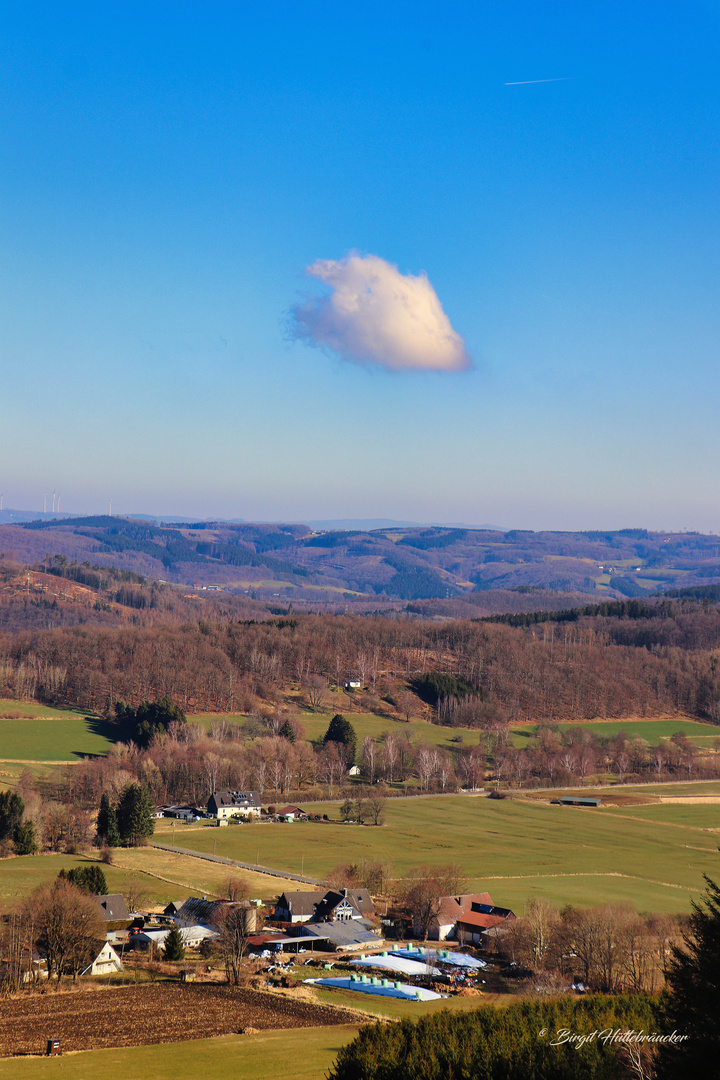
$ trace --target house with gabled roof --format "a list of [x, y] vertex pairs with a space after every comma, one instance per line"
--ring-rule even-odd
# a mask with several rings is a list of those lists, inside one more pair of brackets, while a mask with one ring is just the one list
[[329, 922], [354, 920], [374, 916], [374, 907], [369, 893], [366, 889], [342, 890], [330, 890], [326, 893], [318, 907], [313, 922]]
[[93, 897], [99, 907], [102, 918], [108, 923], [119, 923], [129, 921], [131, 917], [124, 898], [121, 894], [100, 894]]
[[341, 922], [372, 917], [374, 913], [374, 905], [367, 889], [347, 890], [331, 890], [286, 891], [278, 898], [273, 917], [279, 921], [292, 923], [307, 922]]
[[280, 895], [274, 909], [273, 918], [281, 922], [294, 923], [310, 921], [314, 916], [325, 895], [327, 890], [297, 890], [295, 891], [286, 891]]
[[515, 914], [509, 909], [496, 906], [491, 904], [473, 903], [470, 908], [457, 920], [454, 935], [456, 939], [465, 943], [480, 944], [483, 940], [483, 936], [488, 930], [499, 927], [516, 918]]
[[253, 792], [227, 791], [217, 791], [212, 794], [207, 805], [207, 813], [215, 817], [219, 820], [226, 819], [236, 816], [246, 818], [259, 817], [261, 813], [261, 806], [258, 796]]
[[247, 900], [237, 901], [232, 901], [224, 899], [216, 900], [209, 900], [202, 898], [191, 897], [184, 901], [173, 917], [177, 925], [182, 928], [190, 928], [200, 926], [213, 928], [222, 927], [228, 912], [234, 908], [241, 908], [247, 912], [246, 921], [247, 932], [253, 932], [257, 930], [262, 921], [256, 905]]
[[[431, 921], [428, 932], [428, 938], [434, 940], [445, 940], [451, 937], [457, 937], [459, 932], [465, 941], [480, 941], [479, 935], [483, 930], [515, 917], [510, 909], [495, 907], [489, 894], [485, 893], [466, 894], [444, 897], [441, 902], [438, 913]], [[415, 925], [415, 933], [419, 933], [419, 927]]]
[[81, 975], [105, 975], [123, 971], [124, 967], [120, 958], [114, 948], [109, 942], [105, 942], [97, 955], [91, 964], [81, 972]]
[[278, 810], [276, 815], [279, 819], [291, 822], [294, 821], [305, 821], [308, 817], [307, 813], [297, 806], [293, 805], [290, 805]]

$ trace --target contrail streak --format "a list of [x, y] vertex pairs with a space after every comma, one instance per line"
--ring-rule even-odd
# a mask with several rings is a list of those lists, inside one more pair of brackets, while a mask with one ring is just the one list
[[560, 77], [558, 78], [542, 79], [511, 82], [505, 82], [504, 85], [507, 86], [532, 85], [532, 84], [547, 83], [559, 81], [569, 81], [570, 77]]

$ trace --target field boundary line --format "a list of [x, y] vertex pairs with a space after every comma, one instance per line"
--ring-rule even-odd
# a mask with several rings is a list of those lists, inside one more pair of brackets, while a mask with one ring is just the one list
[[701, 893], [701, 889], [690, 886], [650, 879], [617, 871], [599, 872], [584, 872], [558, 873], [519, 875], [484, 875], [482, 880], [513, 881], [520, 881], [534, 879], [550, 879], [613, 877], [676, 889], [683, 891]]
[[229, 859], [224, 857], [156, 842], [152, 842], [149, 846], [165, 851], [174, 852], [207, 861], [214, 862], [274, 877], [320, 886], [324, 885], [322, 881], [305, 876], [282, 871], [267, 867]]

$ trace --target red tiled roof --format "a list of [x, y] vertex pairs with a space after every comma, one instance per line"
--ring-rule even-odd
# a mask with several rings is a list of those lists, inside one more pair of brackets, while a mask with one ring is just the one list
[[465, 926], [484, 929], [488, 929], [493, 926], [507, 921], [506, 917], [475, 912], [470, 911], [457, 920], [457, 924], [461, 927]]
[[483, 893], [467, 894], [443, 898], [437, 920], [439, 925], [449, 925], [453, 924], [464, 915], [470, 912], [473, 903], [492, 906], [493, 902], [487, 892]]

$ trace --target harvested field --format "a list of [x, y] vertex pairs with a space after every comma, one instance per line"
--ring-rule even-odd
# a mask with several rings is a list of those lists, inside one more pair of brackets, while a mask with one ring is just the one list
[[246, 1029], [263, 1030], [343, 1025], [355, 1021], [355, 1015], [343, 1010], [260, 991], [209, 984], [159, 983], [155, 985], [59, 993], [31, 994], [4, 1001], [0, 1015], [0, 1057], [45, 1053], [48, 1038], [59, 1038], [63, 1052], [187, 1041], [223, 1034], [240, 1033]]

